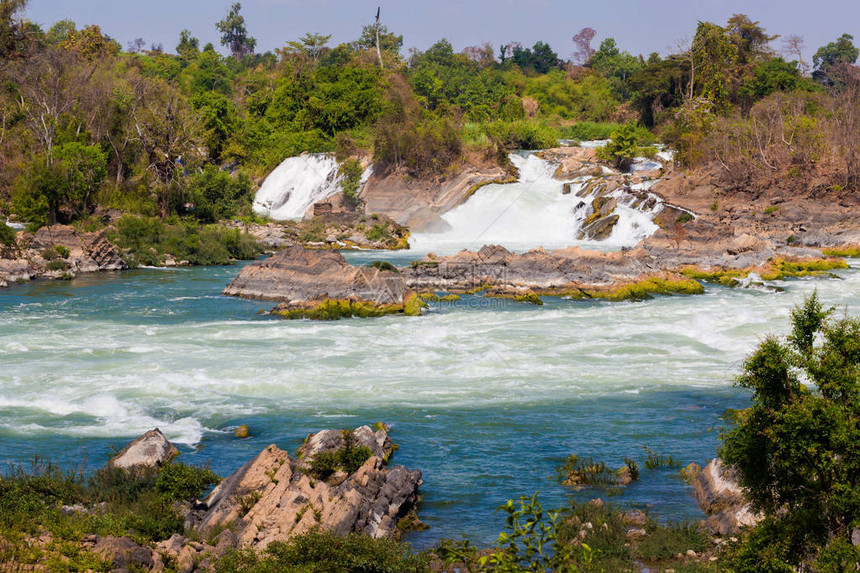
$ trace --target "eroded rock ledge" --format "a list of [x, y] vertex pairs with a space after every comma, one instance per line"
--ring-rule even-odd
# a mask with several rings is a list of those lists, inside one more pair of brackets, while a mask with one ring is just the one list
[[66, 279], [74, 278], [77, 274], [104, 271], [125, 270], [127, 265], [120, 256], [118, 249], [109, 241], [103, 232], [79, 233], [74, 227], [63, 225], [54, 225], [40, 228], [35, 234], [19, 232], [15, 245], [10, 247], [0, 247], [0, 287], [7, 286], [7, 283], [27, 281], [37, 278]]
[[848, 266], [843, 259], [825, 257], [816, 249], [787, 246], [723, 228], [706, 221], [696, 221], [661, 230], [636, 248], [610, 253], [573, 247], [551, 251], [536, 249], [517, 255], [500, 246], [484, 246], [478, 252], [465, 251], [446, 257], [430, 255], [406, 268], [385, 270], [350, 265], [339, 253], [311, 251], [297, 246], [289, 247], [269, 259], [245, 267], [223, 292], [228, 295], [282, 302], [274, 311], [290, 318], [337, 318], [341, 316], [375, 316], [397, 312], [420, 313], [420, 302], [414, 293], [449, 292], [518, 298], [527, 295], [618, 300], [645, 298], [653, 294], [698, 294], [703, 292], [702, 280], [732, 285], [754, 272], [764, 281], [823, 272]]
[[[186, 507], [186, 535], [176, 534], [166, 540], [151, 545], [141, 545], [126, 537], [88, 535], [82, 541], [83, 547], [109, 562], [114, 570], [164, 571], [170, 563], [171, 569], [186, 573], [209, 570], [215, 559], [238, 547], [261, 550], [274, 541], [283, 541], [316, 528], [325, 528], [342, 535], [356, 532], [379, 538], [390, 536], [399, 538], [405, 522], [412, 527], [424, 525], [416, 518], [421, 472], [400, 466], [388, 467], [387, 462], [396, 448], [384, 424], [376, 424], [373, 429], [365, 425], [353, 430], [326, 430], [310, 435], [294, 457], [274, 445], [268, 446], [252, 460], [224, 480], [203, 500]], [[131, 468], [157, 466], [173, 457], [174, 447], [156, 428], [135, 440], [110, 463], [115, 467]], [[351, 474], [339, 468], [324, 478], [315, 473], [315, 458], [343, 450], [348, 438], [353, 448], [367, 448], [370, 456]], [[118, 459], [129, 463], [117, 464]]]

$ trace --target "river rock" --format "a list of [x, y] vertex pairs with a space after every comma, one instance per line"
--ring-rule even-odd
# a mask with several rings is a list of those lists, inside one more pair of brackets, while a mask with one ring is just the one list
[[174, 458], [180, 452], [157, 428], [147, 432], [129, 444], [118, 454], [109, 461], [109, 467], [128, 469], [155, 467], [160, 466]]
[[274, 541], [284, 540], [319, 526], [341, 534], [358, 532], [377, 538], [398, 534], [397, 523], [403, 517], [415, 511], [422, 472], [399, 466], [387, 468], [384, 461], [393, 448], [385, 428], [375, 432], [365, 426], [354, 430], [356, 441], [369, 446], [373, 453], [360, 468], [335, 485], [312, 477], [307, 472], [307, 463], [322, 451], [332, 451], [341, 447], [343, 438], [340, 430], [328, 430], [310, 436], [299, 451], [299, 459], [292, 459], [288, 453], [274, 445], [268, 446], [256, 457], [218, 485], [202, 504], [202, 509], [191, 514], [188, 526], [199, 531], [204, 537], [214, 530], [232, 524], [239, 545], [262, 548]]
[[708, 526], [717, 534], [723, 536], [736, 534], [741, 528], [755, 525], [762, 518], [752, 512], [751, 507], [738, 483], [736, 469], [723, 463], [721, 459], [715, 458], [699, 473], [694, 482], [696, 497], [701, 508], [709, 517], [707, 521]]
[[438, 219], [429, 214], [441, 215], [462, 203], [479, 187], [488, 183], [506, 180], [508, 174], [499, 166], [483, 166], [467, 164], [458, 169], [456, 174], [443, 180], [419, 180], [402, 171], [386, 172], [374, 172], [365, 185], [360, 195], [365, 204], [365, 214], [384, 214], [400, 224], [409, 226], [412, 232], [432, 231], [442, 226]]
[[223, 291], [224, 295], [273, 301], [280, 301], [296, 307], [329, 299], [367, 302], [376, 305], [403, 305], [407, 292], [402, 277], [396, 273], [369, 267], [358, 267], [348, 264], [343, 256], [336, 251], [306, 249], [300, 246], [289, 246], [266, 260], [256, 262], [243, 268], [237, 277]]
[[103, 538], [97, 536], [95, 545], [89, 550], [94, 554], [103, 558], [111, 563], [111, 571], [118, 572], [151, 571], [154, 567], [155, 563], [152, 550], [136, 543], [129, 538], [108, 536]]

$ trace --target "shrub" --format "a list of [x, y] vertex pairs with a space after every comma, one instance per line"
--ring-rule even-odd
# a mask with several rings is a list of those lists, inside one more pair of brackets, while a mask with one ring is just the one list
[[228, 554], [217, 562], [214, 567], [215, 573], [273, 573], [285, 571], [331, 573], [419, 573], [430, 572], [427, 556], [413, 554], [408, 546], [391, 539], [376, 539], [355, 533], [343, 536], [325, 530], [315, 529], [282, 542], [278, 541], [269, 544], [261, 555], [251, 550], [239, 550]]
[[615, 131], [611, 135], [611, 141], [597, 151], [598, 158], [612, 165], [622, 171], [629, 171], [639, 150], [638, 145], [638, 141], [635, 128], [632, 124], [628, 124]]
[[17, 234], [16, 231], [5, 223], [0, 223], [0, 244], [9, 247], [14, 247], [16, 244], [16, 238]]
[[745, 361], [737, 384], [752, 391], [752, 406], [733, 429], [724, 434], [721, 455], [725, 461], [737, 467], [740, 485], [745, 488], [755, 510], [763, 512], [767, 520], [749, 535], [738, 555], [751, 555], [760, 547], [767, 547], [774, 565], [770, 570], [790, 570], [820, 552], [822, 548], [840, 540], [850, 544], [851, 531], [858, 521], [858, 508], [860, 459], [854, 446], [860, 441], [858, 387], [860, 368], [860, 319], [848, 317], [832, 319], [833, 309], [825, 309], [815, 293], [791, 311], [791, 333], [785, 338], [767, 337]]
[[356, 446], [353, 432], [349, 430], [343, 430], [342, 435], [344, 443], [339, 450], [318, 452], [310, 462], [310, 473], [319, 479], [325, 479], [338, 470], [342, 470], [348, 474], [354, 473], [371, 457], [372, 451], [366, 446]]
[[68, 264], [64, 261], [60, 259], [56, 259], [48, 262], [44, 268], [48, 271], [63, 271], [68, 269]]
[[250, 208], [253, 198], [251, 192], [251, 182], [244, 173], [235, 178], [211, 165], [207, 165], [203, 171], [192, 176], [188, 179], [187, 202], [191, 206], [185, 209], [184, 205], [180, 208], [203, 223], [213, 223], [234, 217], [240, 214], [250, 212]]
[[339, 174], [341, 177], [341, 186], [345, 205], [351, 209], [355, 209], [359, 205], [360, 201], [358, 197], [358, 193], [363, 173], [363, 169], [360, 162], [357, 159], [351, 158], [344, 161], [339, 168]]
[[221, 481], [221, 477], [209, 468], [186, 465], [182, 463], [173, 462], [162, 467], [154, 484], [154, 490], [160, 494], [164, 499], [171, 501], [188, 501], [198, 498], [210, 487], [217, 484]]
[[400, 273], [400, 271], [396, 266], [391, 263], [387, 261], [373, 261], [366, 266], [376, 268], [382, 271], [388, 271], [398, 273]]

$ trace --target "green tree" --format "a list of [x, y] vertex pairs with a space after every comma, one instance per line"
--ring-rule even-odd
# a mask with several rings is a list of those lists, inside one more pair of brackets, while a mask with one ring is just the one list
[[815, 70], [812, 75], [815, 80], [827, 85], [834, 83], [834, 72], [840, 64], [852, 64], [857, 60], [860, 55], [860, 49], [854, 46], [853, 41], [853, 36], [846, 33], [841, 36], [835, 42], [831, 42], [817, 50], [813, 57], [813, 62]]
[[238, 2], [233, 4], [230, 10], [223, 20], [216, 23], [216, 27], [221, 34], [221, 41], [222, 45], [229, 47], [236, 61], [241, 61], [242, 57], [248, 54], [253, 54], [256, 46], [257, 40], [249, 36], [245, 23], [244, 17], [240, 15], [241, 3]]
[[187, 29], [183, 29], [180, 34], [180, 39], [176, 49], [177, 54], [185, 60], [193, 60], [199, 55], [200, 51], [198, 38], [192, 36], [190, 31]]
[[643, 63], [637, 58], [625, 51], [620, 51], [614, 38], [608, 38], [601, 43], [599, 49], [592, 55], [590, 67], [610, 79], [616, 97], [626, 101], [630, 97], [629, 80], [636, 71], [643, 67]]
[[49, 44], [58, 45], [68, 40], [68, 38], [77, 33], [77, 30], [75, 22], [69, 19], [63, 19], [53, 24], [46, 34], [46, 40]]
[[[779, 548], [771, 557], [772, 564], [764, 568], [741, 568], [746, 571], [783, 571], [817, 555], [832, 560], [836, 549], [848, 549], [848, 561], [857, 561], [860, 554], [850, 543], [852, 530], [860, 525], [860, 318], [832, 318], [833, 309], [825, 309], [814, 294], [791, 312], [791, 333], [785, 338], [767, 337], [745, 361], [737, 384], [752, 391], [752, 405], [739, 420], [738, 425], [723, 436], [722, 458], [738, 468], [740, 481], [755, 509], [764, 513], [766, 520], [748, 540], [749, 545]], [[812, 569], [834, 571], [842, 568]]]
[[26, 39], [26, 24], [20, 17], [27, 4], [27, 0], [0, 0], [0, 60], [15, 55], [23, 50], [23, 45]]
[[723, 28], [715, 24], [707, 22], [699, 22], [692, 46], [693, 74], [693, 81], [696, 88], [695, 92], [712, 103], [716, 112], [721, 113], [728, 110], [731, 93], [731, 72], [737, 60], [738, 54], [738, 47], [730, 41]]
[[758, 22], [752, 22], [746, 14], [735, 14], [728, 21], [726, 31], [729, 41], [737, 48], [737, 62], [741, 67], [771, 57], [772, 52], [767, 45], [780, 36], [776, 35], [768, 35]]

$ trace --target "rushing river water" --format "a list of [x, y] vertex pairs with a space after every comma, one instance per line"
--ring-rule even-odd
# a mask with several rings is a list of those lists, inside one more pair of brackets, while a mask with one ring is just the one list
[[[181, 446], [186, 463], [209, 463], [221, 474], [232, 472], [271, 442], [293, 451], [307, 433], [329, 427], [350, 427], [382, 420], [393, 425], [393, 439], [402, 446], [394, 461], [424, 471], [422, 518], [432, 527], [407, 538], [418, 546], [463, 534], [480, 543], [492, 541], [504, 523], [492, 510], [506, 499], [539, 491], [546, 505], [560, 507], [567, 491], [550, 477], [566, 455], [578, 453], [619, 466], [624, 455], [644, 459], [643, 446], [688, 462], [706, 463], [715, 453], [724, 410], [744, 406], [747, 397], [731, 384], [741, 361], [765, 332], [785, 332], [789, 309], [817, 287], [824, 301], [860, 315], [860, 261], [853, 269], [839, 272], [841, 279], [789, 280], [784, 293], [709, 287], [705, 296], [660, 298], [638, 303], [576, 302], [550, 298], [544, 307], [470, 297], [434, 308], [426, 316], [344, 320], [333, 323], [276, 320], [256, 314], [268, 305], [218, 295], [239, 268], [150, 269], [85, 276], [69, 282], [36, 282], [0, 290], [0, 461], [19, 461], [38, 455], [65, 464], [82, 464], [90, 470], [103, 464], [113, 449], [156, 425]], [[618, 501], [649, 504], [659, 516], [674, 519], [699, 517], [691, 491], [672, 470], [642, 471], [642, 480], [628, 487]], [[254, 435], [245, 441], [233, 438], [231, 429], [244, 422]], [[379, 258], [380, 254], [361, 253], [349, 255], [356, 263]], [[401, 254], [388, 256], [403, 261], [415, 257]], [[580, 496], [607, 495], [591, 491]]]

